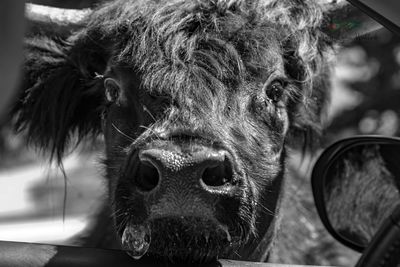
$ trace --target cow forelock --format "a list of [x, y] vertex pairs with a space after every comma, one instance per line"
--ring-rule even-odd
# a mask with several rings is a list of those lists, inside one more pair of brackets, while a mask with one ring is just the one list
[[[224, 101], [226, 90], [220, 90], [221, 85], [227, 84], [230, 90], [242, 90], [248, 82], [265, 83], [276, 69], [276, 65], [283, 65], [285, 74], [296, 86], [287, 88], [287, 94], [294, 98], [290, 103], [289, 117], [295, 119], [295, 112], [304, 113], [311, 121], [314, 112], [320, 112], [320, 95], [313, 96], [312, 86], [319, 83], [319, 74], [323, 68], [323, 34], [317, 30], [321, 21], [321, 12], [316, 6], [307, 1], [300, 3], [289, 1], [283, 3], [272, 1], [227, 1], [117, 1], [94, 14], [89, 27], [83, 34], [99, 39], [94, 45], [109, 46], [108, 50], [114, 63], [128, 66], [141, 73], [141, 82], [144, 88], [161, 94], [165, 89], [174, 96], [187, 98], [190, 94], [195, 101], [205, 100], [203, 107], [216, 104], [203, 96], [208, 95], [218, 95], [218, 101]], [[314, 130], [318, 130], [317, 122], [309, 125]], [[306, 122], [299, 119], [299, 129]], [[294, 106], [303, 105], [303, 109]]]

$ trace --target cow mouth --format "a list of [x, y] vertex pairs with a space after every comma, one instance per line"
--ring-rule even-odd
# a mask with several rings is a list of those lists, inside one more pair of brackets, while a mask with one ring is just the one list
[[[124, 248], [128, 254], [137, 259], [144, 255], [154, 257], [162, 260], [174, 263], [201, 263], [210, 262], [217, 259], [227, 253], [226, 252], [239, 244], [239, 239], [235, 236], [231, 236], [226, 226], [212, 220], [196, 217], [164, 217], [151, 220], [141, 225], [133, 225], [128, 223], [121, 238]], [[140, 239], [138, 240], [125, 240], [126, 232], [132, 233]]]

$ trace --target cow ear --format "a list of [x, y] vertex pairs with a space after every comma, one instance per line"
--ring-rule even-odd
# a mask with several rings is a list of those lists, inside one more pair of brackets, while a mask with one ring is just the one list
[[96, 137], [101, 132], [101, 116], [104, 92], [103, 85], [101, 79], [96, 79], [96, 73], [101, 73], [106, 69], [105, 55], [85, 40], [78, 37], [73, 41], [55, 40], [44, 37], [37, 37], [26, 40], [26, 44], [24, 68], [24, 78], [20, 98], [13, 110], [13, 114], [16, 118], [16, 127], [18, 131], [26, 131], [29, 142], [42, 149], [50, 152], [51, 159], [55, 158], [59, 164], [67, 145], [77, 145], [84, 138], [88, 136]]

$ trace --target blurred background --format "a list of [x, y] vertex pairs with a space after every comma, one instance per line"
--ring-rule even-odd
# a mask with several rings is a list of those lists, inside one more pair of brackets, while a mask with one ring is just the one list
[[[99, 156], [102, 150], [101, 141], [83, 145], [65, 158], [64, 162], [65, 176], [59, 168], [50, 164], [45, 156], [26, 145], [24, 135], [15, 135], [8, 121], [2, 121], [0, 127], [0, 240], [7, 240], [61, 244], [67, 244], [69, 238], [83, 230], [92, 214], [105, 196], [105, 189], [102, 177], [103, 168], [99, 162]], [[327, 109], [326, 130], [323, 140], [324, 147], [339, 139], [358, 134], [378, 134], [397, 137], [400, 133], [400, 38], [383, 29], [355, 39], [338, 48], [334, 63], [332, 80], [331, 103]], [[290, 173], [287, 185], [287, 199], [282, 210], [284, 215], [279, 236], [278, 249], [272, 257], [273, 261], [280, 263], [328, 265], [354, 265], [359, 255], [340, 245], [330, 237], [321, 224], [315, 210], [309, 180], [312, 165], [319, 152], [302, 156], [301, 151], [294, 151], [289, 168]], [[36, 0], [30, 2], [67, 8], [74, 2], [74, 7], [84, 8], [97, 4], [97, 0]]]

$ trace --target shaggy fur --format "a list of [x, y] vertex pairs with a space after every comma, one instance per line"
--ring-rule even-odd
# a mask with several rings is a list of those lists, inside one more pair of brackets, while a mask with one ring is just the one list
[[[101, 132], [100, 119], [103, 103], [103, 82], [96, 79], [96, 75], [105, 72], [109, 60], [124, 63], [146, 74], [141, 82], [154, 90], [162, 88], [174, 88], [174, 90], [189, 90], [197, 87], [191, 83], [186, 88], [184, 77], [180, 77], [174, 68], [183, 67], [197, 58], [197, 69], [190, 69], [199, 77], [205, 76], [199, 83], [211, 83], [215, 89], [224, 80], [228, 83], [243, 85], [243, 81], [254, 81], [254, 75], [264, 83], [270, 72], [266, 63], [270, 55], [282, 55], [285, 60], [285, 68], [293, 83], [298, 86], [291, 93], [291, 131], [295, 137], [299, 131], [312, 140], [313, 133], [319, 133], [323, 103], [326, 98], [325, 81], [326, 67], [323, 55], [330, 47], [322, 31], [322, 13], [318, 6], [311, 1], [186, 1], [169, 1], [168, 4], [155, 1], [120, 1], [105, 4], [88, 20], [88, 27], [65, 40], [52, 40], [45, 37], [39, 37], [27, 40], [25, 94], [16, 110], [18, 114], [18, 130], [27, 129], [29, 138], [43, 148], [56, 153], [57, 160], [61, 160], [64, 150], [72, 135], [78, 132], [78, 140], [91, 133], [96, 135]], [[201, 36], [201, 30], [205, 31], [211, 27], [217, 32], [212, 36]], [[160, 62], [159, 55], [166, 52], [165, 59], [172, 62]], [[269, 42], [279, 42], [273, 51], [269, 46]], [[174, 34], [184, 30], [191, 35]], [[202, 42], [206, 46], [203, 51], [197, 48], [202, 47]], [[157, 46], [147, 45], [162, 42]], [[233, 43], [226, 43], [223, 39], [227, 39]], [[173, 63], [170, 70], [168, 63]], [[63, 103], [68, 106], [59, 107]]]
[[[228, 151], [234, 163], [234, 182], [242, 191], [228, 201], [217, 199], [223, 208], [217, 219], [227, 225], [234, 236], [241, 240], [227, 255], [208, 251], [196, 256], [198, 251], [191, 256], [200, 261], [206, 261], [220, 256], [261, 261], [266, 260], [275, 231], [287, 146], [308, 146], [320, 131], [321, 117], [327, 93], [327, 74], [326, 54], [330, 49], [330, 44], [322, 31], [323, 15], [319, 6], [312, 1], [288, 0], [265, 1], [179, 0], [172, 1], [118, 0], [100, 6], [88, 19], [86, 28], [61, 40], [38, 37], [27, 40], [24, 91], [15, 109], [18, 131], [26, 130], [29, 140], [37, 146], [46, 150], [60, 163], [67, 147], [77, 145], [84, 137], [104, 134], [106, 142], [105, 162], [109, 184], [110, 203], [118, 232], [122, 231], [127, 221], [126, 212], [134, 213], [136, 222], [146, 218], [144, 200], [135, 195], [135, 188], [126, 177], [138, 151], [150, 145], [163, 145], [167, 140], [192, 149], [192, 144], [200, 144]], [[104, 82], [105, 78], [112, 78], [120, 84], [117, 101], [106, 102]], [[176, 133], [184, 134], [185, 138], [175, 138]], [[218, 241], [207, 247], [220, 247]], [[172, 251], [163, 256], [175, 258]]]

